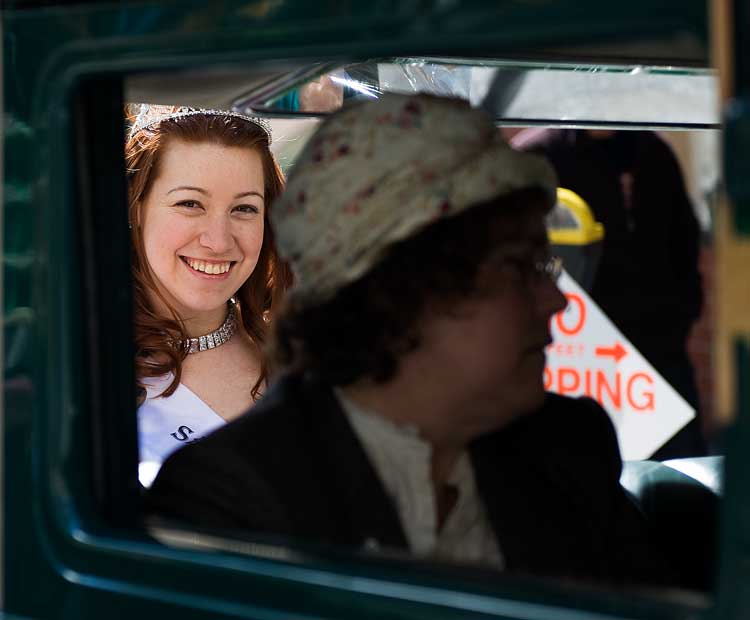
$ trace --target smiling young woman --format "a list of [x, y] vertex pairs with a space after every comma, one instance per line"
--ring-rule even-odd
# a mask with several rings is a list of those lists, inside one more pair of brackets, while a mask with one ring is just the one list
[[264, 386], [269, 371], [261, 349], [266, 340], [270, 319], [291, 274], [277, 255], [272, 231], [268, 223], [268, 206], [283, 190], [283, 176], [270, 150], [271, 132], [263, 120], [231, 112], [143, 106], [133, 122], [126, 146], [135, 307], [136, 372], [139, 390], [139, 429], [141, 480], [147, 486], [166, 456], [234, 418], [254, 403]]

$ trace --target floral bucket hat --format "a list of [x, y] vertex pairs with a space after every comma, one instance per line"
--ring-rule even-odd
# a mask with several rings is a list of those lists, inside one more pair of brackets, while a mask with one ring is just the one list
[[280, 251], [295, 272], [295, 284], [290, 293], [296, 301], [311, 305], [323, 303], [344, 286], [359, 279], [384, 258], [391, 244], [407, 239], [440, 218], [451, 217], [472, 206], [524, 188], [538, 187], [548, 192], [550, 205], [554, 204], [557, 180], [552, 167], [540, 156], [514, 151], [503, 139], [489, 116], [462, 100], [423, 95], [383, 94], [379, 99], [349, 106], [329, 117], [307, 143], [289, 175], [286, 190], [273, 209], [272, 218]]

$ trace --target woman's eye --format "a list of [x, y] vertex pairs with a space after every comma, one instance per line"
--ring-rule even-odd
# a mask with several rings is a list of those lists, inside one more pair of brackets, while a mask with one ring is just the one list
[[253, 205], [241, 205], [234, 207], [233, 211], [242, 214], [255, 214], [259, 213], [259, 208]]
[[188, 209], [193, 209], [200, 208], [201, 204], [198, 202], [194, 200], [184, 200], [177, 203], [176, 202], [176, 206], [184, 207]]

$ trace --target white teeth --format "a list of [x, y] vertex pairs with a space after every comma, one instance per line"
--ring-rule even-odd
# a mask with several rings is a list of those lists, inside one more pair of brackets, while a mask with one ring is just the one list
[[185, 261], [192, 269], [212, 275], [222, 274], [228, 272], [231, 266], [231, 262], [217, 263], [207, 263], [202, 260], [197, 260], [186, 258]]

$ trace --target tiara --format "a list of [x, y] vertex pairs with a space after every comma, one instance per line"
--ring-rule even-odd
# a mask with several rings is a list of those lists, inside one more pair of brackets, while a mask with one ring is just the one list
[[183, 106], [179, 107], [162, 105], [140, 104], [129, 104], [138, 111], [137, 116], [130, 129], [129, 139], [142, 131], [150, 128], [164, 121], [173, 120], [194, 116], [226, 116], [241, 119], [259, 127], [267, 134], [269, 147], [272, 141], [272, 133], [269, 121], [260, 117], [248, 115], [231, 110], [194, 108]]

